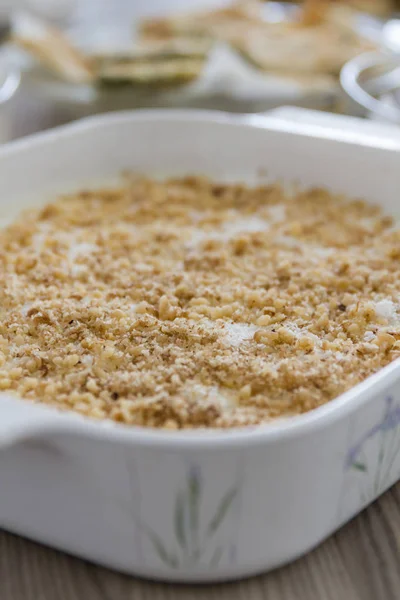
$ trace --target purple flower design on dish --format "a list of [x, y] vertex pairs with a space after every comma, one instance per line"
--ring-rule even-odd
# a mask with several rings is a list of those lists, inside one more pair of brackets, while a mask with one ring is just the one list
[[[390, 486], [395, 479], [393, 476], [393, 468], [397, 463], [397, 459], [400, 458], [400, 406], [395, 403], [392, 396], [385, 397], [385, 405], [382, 419], [378, 423], [372, 427], [353, 445], [349, 449], [347, 453], [344, 466], [346, 471], [352, 470], [370, 476], [372, 487], [366, 497], [376, 497]], [[370, 454], [368, 459], [367, 447], [370, 443], [374, 443], [374, 439], [377, 446], [378, 453]]]

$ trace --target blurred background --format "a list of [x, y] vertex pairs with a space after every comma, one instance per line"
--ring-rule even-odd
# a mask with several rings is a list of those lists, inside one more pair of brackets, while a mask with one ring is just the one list
[[149, 107], [190, 107], [255, 113], [285, 105], [300, 106], [320, 110], [354, 115], [400, 124], [400, 5], [400, 0], [304, 0], [300, 2], [288, 2], [253, 0], [123, 0], [0, 0], [0, 142], [87, 115], [113, 110]]

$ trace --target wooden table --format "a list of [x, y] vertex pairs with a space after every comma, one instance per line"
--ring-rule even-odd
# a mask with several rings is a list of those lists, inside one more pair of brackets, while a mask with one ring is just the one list
[[[312, 553], [293, 564], [267, 575], [239, 583], [205, 587], [177, 586], [150, 583], [120, 575], [92, 565], [4, 532], [0, 534], [0, 600], [214, 600], [398, 600], [400, 596], [400, 483], [377, 502]], [[69, 115], [56, 110], [48, 105], [29, 99], [22, 92], [15, 106], [13, 136], [17, 137], [68, 120]]]

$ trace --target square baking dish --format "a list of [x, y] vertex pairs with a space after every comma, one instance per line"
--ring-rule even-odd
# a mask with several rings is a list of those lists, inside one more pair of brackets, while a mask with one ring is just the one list
[[[238, 430], [163, 432], [94, 421], [2, 395], [0, 399], [0, 527], [98, 563], [131, 574], [172, 581], [208, 582], [235, 579], [261, 572], [287, 562], [310, 550], [400, 479], [400, 361], [396, 361], [334, 401], [304, 415], [256, 428]], [[26, 207], [49, 200], [54, 194], [108, 181], [127, 169], [158, 175], [204, 174], [213, 178], [254, 182], [267, 167], [269, 177], [299, 182], [303, 186], [321, 186], [380, 204], [386, 212], [396, 216], [400, 183], [400, 141], [392, 138], [287, 120], [272, 116], [230, 116], [219, 113], [187, 111], [139, 111], [95, 117], [5, 146], [0, 149], [0, 217], [6, 222]]]

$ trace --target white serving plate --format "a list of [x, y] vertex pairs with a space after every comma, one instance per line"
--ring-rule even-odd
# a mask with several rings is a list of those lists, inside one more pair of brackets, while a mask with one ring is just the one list
[[[0, 395], [0, 524], [3, 528], [104, 565], [132, 574], [171, 581], [209, 582], [240, 578], [276, 567], [309, 551], [366, 506], [400, 478], [400, 361], [395, 362], [332, 402], [305, 415], [258, 428], [226, 431], [163, 432], [92, 421], [71, 413], [64, 413]], [[193, 111], [139, 111], [90, 118], [81, 122], [21, 140], [0, 148], [0, 198], [3, 217], [11, 217], [19, 210], [60, 191], [111, 178], [124, 169], [173, 174], [202, 173], [215, 178], [254, 181], [260, 168], [267, 168], [270, 177], [298, 181], [304, 185], [318, 185], [380, 203], [390, 214], [398, 211], [400, 140], [364, 134], [274, 117], [244, 117]]]

